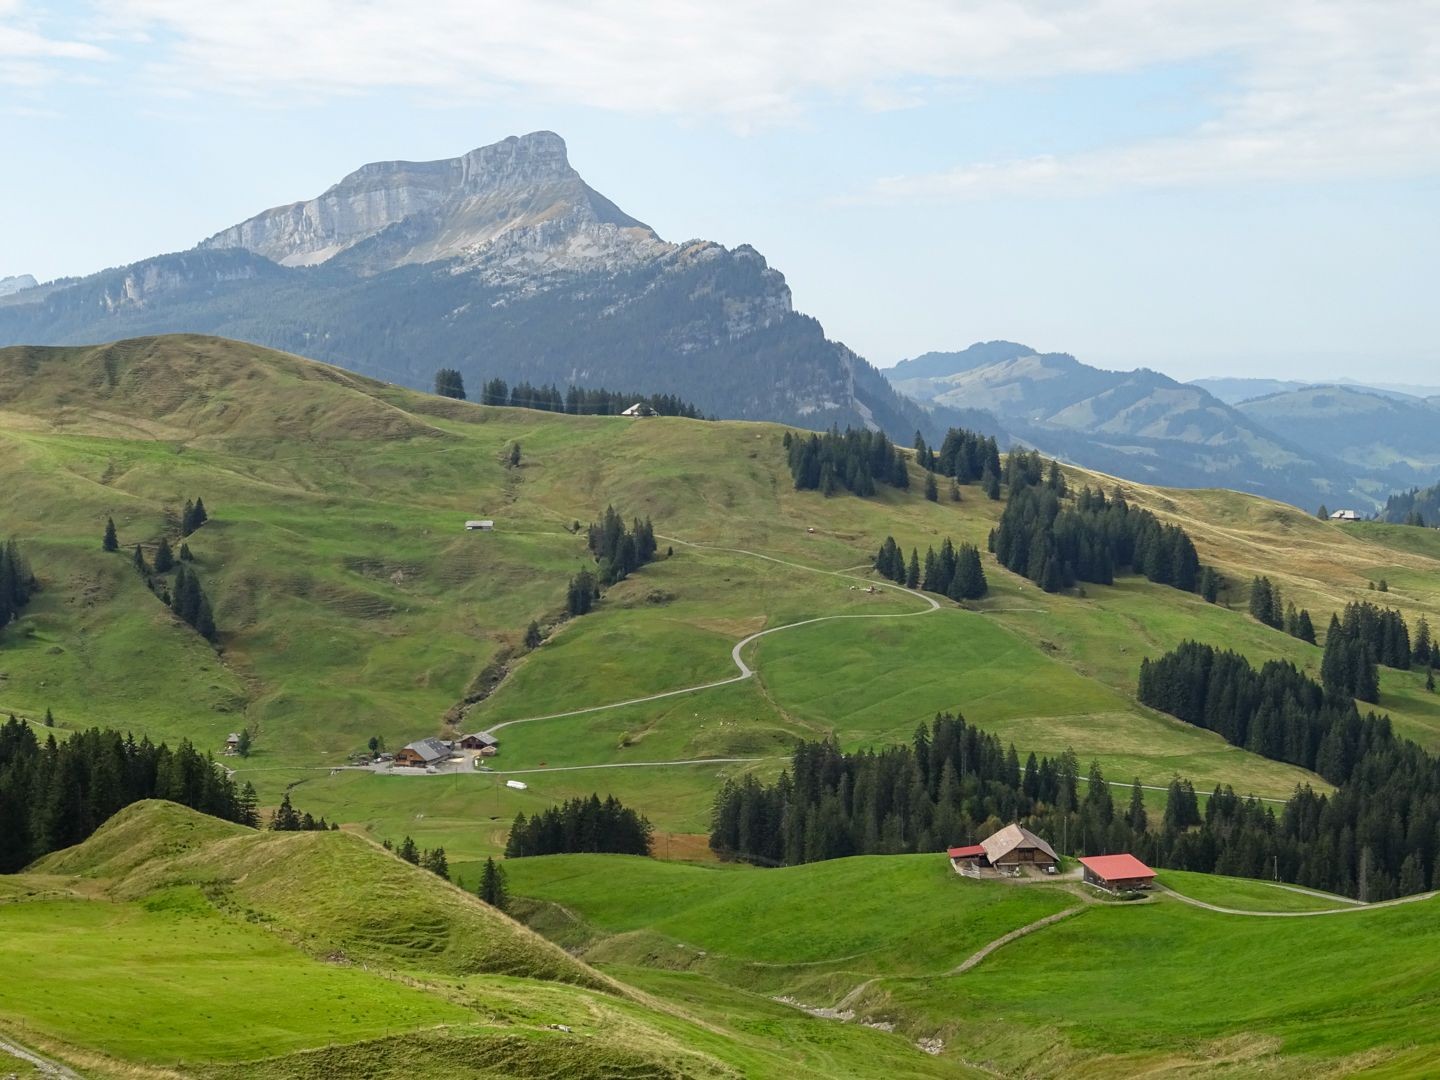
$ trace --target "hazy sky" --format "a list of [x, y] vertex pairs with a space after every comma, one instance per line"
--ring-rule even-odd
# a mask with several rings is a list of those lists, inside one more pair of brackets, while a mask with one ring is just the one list
[[572, 162], [593, 186], [667, 237], [753, 244], [787, 275], [799, 307], [877, 364], [1002, 336], [1108, 367], [1152, 366], [1183, 378], [1214, 374], [1440, 380], [1440, 0], [1000, 0], [658, 1], [464, 0], [108, 0], [93, 4], [0, 0], [0, 274], [73, 275], [180, 248], [269, 206], [312, 196], [367, 160], [448, 157], [509, 135], [547, 127], [566, 137]]

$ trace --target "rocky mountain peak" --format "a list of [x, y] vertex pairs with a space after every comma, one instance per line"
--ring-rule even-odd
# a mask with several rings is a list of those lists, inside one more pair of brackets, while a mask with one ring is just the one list
[[363, 165], [313, 200], [270, 209], [201, 242], [205, 249], [243, 248], [285, 266], [313, 266], [338, 258], [360, 273], [377, 273], [400, 265], [455, 259], [513, 263], [518, 256], [527, 273], [601, 263], [607, 266], [668, 251], [651, 229], [590, 188], [570, 165], [564, 140], [554, 132], [540, 131], [477, 148], [459, 157], [426, 162], [390, 161]]
[[28, 289], [36, 287], [38, 282], [32, 275], [25, 274], [21, 275], [0, 277], [0, 296], [7, 296]]

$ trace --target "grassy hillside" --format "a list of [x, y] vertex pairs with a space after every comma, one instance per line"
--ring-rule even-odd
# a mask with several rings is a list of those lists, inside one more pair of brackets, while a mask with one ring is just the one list
[[0, 910], [0, 1029], [33, 1050], [102, 1077], [310, 1077], [357, 1074], [380, 1077], [779, 1077], [800, 1070], [839, 1076], [967, 1075], [935, 1067], [903, 1039], [865, 1028], [846, 1029], [749, 997], [690, 1009], [616, 983], [460, 890], [359, 838], [341, 833], [267, 834], [212, 821], [172, 804], [150, 802], [131, 806], [84, 844], [49, 857], [29, 872], [6, 879]]
[[[294, 784], [299, 805], [388, 837], [443, 845], [460, 865], [499, 848], [512, 816], [575, 794], [609, 790], [648, 814], [663, 832], [699, 833], [720, 778], [746, 769], [775, 773], [796, 737], [833, 733], [849, 747], [901, 739], [937, 710], [959, 708], [1025, 752], [1074, 749], [1116, 778], [1163, 785], [1178, 771], [1204, 788], [1223, 781], [1277, 799], [1311, 778], [1140, 707], [1133, 698], [1140, 659], [1194, 636], [1318, 669], [1320, 652], [1245, 617], [1244, 582], [1266, 572], [1323, 627], [1329, 612], [1360, 596], [1440, 621], [1440, 554], [1380, 526], [1349, 530], [1246, 495], [1122, 486], [1131, 499], [1183, 524], [1232, 584], [1223, 607], [1133, 578], [1077, 596], [1048, 596], [986, 559], [991, 592], [984, 602], [927, 613], [914, 597], [863, 588], [869, 557], [889, 533], [908, 551], [952, 538], [982, 546], [1001, 509], [969, 485], [957, 503], [888, 488], [870, 500], [793, 491], [775, 425], [582, 417], [490, 408], [412, 393], [283, 354], [218, 339], [173, 336], [92, 348], [0, 350], [0, 530], [20, 536], [44, 586], [20, 621], [0, 634], [0, 707], [35, 719], [51, 708], [61, 730], [96, 723], [212, 747], [243, 724], [255, 734], [255, 754], [234, 764], [269, 803]], [[528, 792], [507, 790], [494, 775], [391, 777], [331, 771], [375, 734], [394, 747], [421, 736], [607, 705], [734, 676], [730, 647], [747, 634], [828, 615], [902, 615], [906, 618], [822, 621], [756, 640], [744, 653], [758, 677], [699, 693], [505, 727], [498, 769], [525, 771]], [[625, 514], [653, 517], [663, 557], [610, 591], [595, 614], [561, 623], [567, 579], [590, 561], [572, 523], [592, 521], [611, 502]], [[220, 624], [218, 653], [172, 617], [130, 568], [129, 548], [175, 537], [179, 506], [199, 494], [213, 518], [188, 541]], [[1414, 673], [1384, 672], [1381, 703], [1403, 732], [1440, 747], [1440, 702]], [[107, 515], [115, 517], [123, 552], [106, 556], [98, 542]], [[532, 618], [551, 636], [528, 656], [520, 641]], [[494, 533], [464, 533], [464, 519], [494, 517]], [[1112, 484], [1112, 479], [1074, 471], [1073, 481]], [[1365, 587], [1384, 576], [1391, 588], [1383, 597]], [[523, 448], [519, 468], [506, 466], [512, 444]]]
[[[1197, 899], [1250, 912], [1291, 912], [1292, 917], [1229, 915], [1191, 907], [1163, 893], [1141, 903], [1104, 902], [1071, 883], [1012, 884], [963, 880], [941, 856], [864, 857], [776, 870], [663, 865], [628, 857], [564, 856], [512, 862], [512, 883], [533, 901], [526, 918], [633, 984], [668, 989], [682, 978], [783, 996], [809, 1006], [837, 1009], [851, 1023], [884, 1023], [942, 1050], [941, 1059], [980, 1065], [1001, 1075], [1115, 1077], [1140, 1075], [1425, 1076], [1440, 1062], [1440, 1035], [1427, 1020], [1440, 979], [1434, 899], [1365, 911], [1343, 901], [1244, 880], [1165, 871], [1162, 884]], [[1067, 909], [1073, 914], [1002, 946], [968, 971], [956, 970], [985, 943]]]

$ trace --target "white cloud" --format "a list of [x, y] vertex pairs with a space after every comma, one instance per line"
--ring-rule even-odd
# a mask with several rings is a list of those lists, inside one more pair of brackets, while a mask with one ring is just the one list
[[891, 178], [875, 186], [869, 198], [962, 197], [1014, 191], [1043, 192], [1351, 171], [1403, 172], [1440, 165], [1440, 0], [1036, 0], [667, 0], [244, 0], [107, 0], [84, 36], [139, 40], [152, 84], [172, 92], [228, 92], [283, 101], [406, 89], [426, 101], [518, 100], [584, 105], [634, 113], [710, 117], [742, 130], [793, 121], [817, 103], [839, 101], [870, 110], [923, 104], [928, 87], [962, 85], [981, 94], [988, 84], [1076, 74], [1125, 72], [1184, 61], [1221, 60], [1236, 79], [1215, 120], [1182, 135], [1066, 157], [964, 165], [942, 174]]
[[23, 10], [20, 0], [0, 0], [0, 84], [21, 87], [36, 87], [55, 80], [63, 62], [103, 60], [106, 54], [100, 48], [85, 42], [51, 37]]

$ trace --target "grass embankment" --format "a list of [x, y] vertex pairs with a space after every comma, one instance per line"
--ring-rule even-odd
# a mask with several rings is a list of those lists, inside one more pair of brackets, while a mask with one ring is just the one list
[[[788, 994], [815, 1007], [844, 1003], [858, 1021], [891, 1024], [912, 1038], [941, 1040], [946, 1060], [980, 1063], [1003, 1074], [1113, 1076], [1192, 1069], [1223, 1075], [1355, 1075], [1374, 1065], [1385, 1075], [1423, 1076], [1440, 1057], [1440, 1031], [1427, 1021], [1440, 981], [1434, 902], [1308, 918], [1244, 917], [1200, 910], [1163, 895], [1143, 903], [1085, 903], [1066, 885], [982, 883], [960, 878], [937, 856], [868, 857], [778, 870], [674, 866], [621, 857], [565, 856], [509, 863], [514, 890], [541, 901], [529, 908], [531, 921], [633, 984], [698, 995], [702, 976], [753, 991]], [[1310, 911], [1349, 907], [1341, 901], [1278, 889], [1263, 882], [1166, 871], [1161, 880], [1197, 899], [1254, 911]], [[1005, 945], [962, 976], [948, 973], [986, 942], [1075, 904], [1079, 913]]]
[[10, 977], [0, 981], [0, 1030], [22, 1033], [26, 1044], [97, 1076], [194, 1075], [208, 1077], [316, 1077], [358, 1072], [377, 1077], [787, 1077], [800, 1072], [864, 1078], [892, 1075], [948, 1075], [900, 1037], [866, 1029], [841, 1029], [744, 994], [719, 1002], [704, 992], [666, 1004], [608, 978], [458, 889], [357, 837], [340, 833], [266, 834], [216, 822], [171, 804], [148, 802], [129, 807], [87, 842], [7, 881], [0, 908], [0, 962]]

